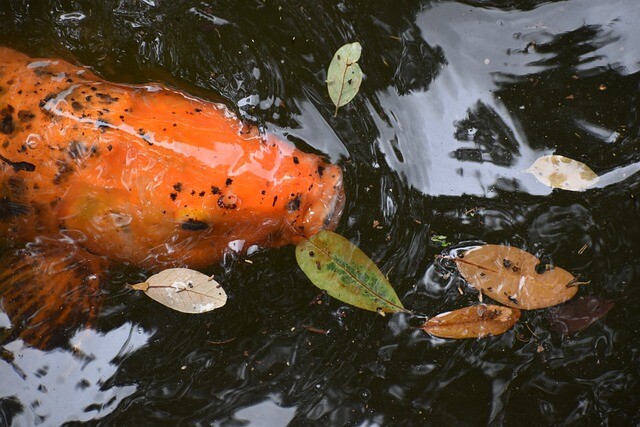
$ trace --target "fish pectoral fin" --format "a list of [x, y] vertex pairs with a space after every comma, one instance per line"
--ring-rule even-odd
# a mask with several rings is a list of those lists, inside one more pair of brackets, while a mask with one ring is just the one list
[[104, 278], [106, 261], [74, 245], [62, 244], [44, 247], [36, 246], [14, 252], [3, 260], [4, 269], [0, 273], [0, 306], [10, 318], [11, 326], [4, 340], [21, 339], [27, 344], [40, 349], [50, 349], [55, 347], [68, 345], [68, 340], [77, 329], [91, 325], [101, 304], [100, 285]]

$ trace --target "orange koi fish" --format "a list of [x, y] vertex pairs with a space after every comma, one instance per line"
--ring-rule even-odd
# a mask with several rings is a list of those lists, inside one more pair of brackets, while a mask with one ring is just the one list
[[158, 84], [126, 85], [106, 82], [88, 70], [57, 59], [35, 59], [7, 48], [0, 48], [0, 233], [21, 259], [0, 278], [0, 294], [4, 308], [25, 339], [42, 347], [56, 327], [87, 321], [96, 313], [100, 282], [111, 263], [125, 263], [152, 271], [177, 266], [202, 268], [219, 261], [228, 248], [275, 247], [296, 242], [325, 228], [335, 229], [344, 204], [341, 169], [313, 154], [306, 154], [274, 136], [246, 128], [227, 108]]

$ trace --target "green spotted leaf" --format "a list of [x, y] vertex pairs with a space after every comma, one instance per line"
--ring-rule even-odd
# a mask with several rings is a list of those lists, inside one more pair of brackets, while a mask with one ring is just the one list
[[336, 115], [339, 108], [347, 104], [355, 97], [359, 90], [362, 80], [363, 74], [361, 68], [357, 62], [360, 57], [362, 48], [359, 42], [349, 43], [344, 45], [336, 51], [327, 71], [327, 87], [330, 97], [336, 108], [334, 115]]
[[389, 282], [372, 260], [346, 238], [327, 230], [323, 230], [310, 238], [302, 241], [296, 248], [296, 258], [299, 266], [315, 286], [326, 291], [329, 295], [341, 301], [360, 308], [381, 313], [407, 312]]

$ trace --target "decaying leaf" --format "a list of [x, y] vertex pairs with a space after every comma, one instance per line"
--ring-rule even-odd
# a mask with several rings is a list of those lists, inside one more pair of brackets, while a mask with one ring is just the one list
[[345, 238], [330, 231], [324, 230], [297, 245], [296, 252], [296, 258], [299, 266], [316, 287], [327, 291], [329, 295], [339, 300], [360, 308], [381, 313], [400, 312], [409, 312], [404, 307], [386, 278], [374, 263], [358, 248]]
[[184, 268], [171, 268], [163, 271], [148, 278], [145, 282], [133, 285], [131, 288], [145, 292], [149, 297], [166, 306], [180, 312], [194, 314], [204, 313], [224, 306], [227, 300], [227, 296], [223, 288], [212, 278], [200, 272]]
[[598, 320], [605, 316], [614, 305], [613, 301], [592, 296], [587, 295], [579, 297], [559, 306], [549, 309], [545, 314], [550, 324], [551, 329], [563, 336], [572, 335], [583, 330]]
[[422, 329], [426, 332], [437, 337], [458, 339], [469, 338], [478, 338], [490, 335], [496, 336], [501, 334], [513, 327], [520, 317], [521, 313], [519, 309], [493, 305], [480, 304], [475, 306], [467, 307], [453, 311], [440, 314], [430, 319], [423, 325]]
[[540, 260], [527, 252], [514, 247], [499, 245], [484, 245], [465, 252], [463, 257], [454, 259], [459, 271], [469, 284], [491, 298], [510, 307], [522, 309], [534, 309], [550, 307], [571, 299], [576, 293], [578, 288], [575, 284], [575, 277], [562, 268], [556, 267], [549, 269], [539, 267]]
[[588, 166], [581, 162], [559, 155], [548, 155], [538, 158], [526, 172], [533, 174], [538, 181], [550, 187], [573, 191], [583, 191], [597, 183], [599, 178]]
[[334, 115], [336, 115], [339, 108], [347, 104], [354, 98], [358, 91], [361, 84], [363, 75], [360, 67], [357, 63], [360, 57], [362, 48], [359, 42], [349, 43], [344, 45], [336, 51], [327, 71], [327, 86], [330, 97], [336, 108]]

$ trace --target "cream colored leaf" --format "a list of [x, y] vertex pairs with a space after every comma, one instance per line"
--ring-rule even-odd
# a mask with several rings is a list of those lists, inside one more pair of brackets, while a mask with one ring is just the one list
[[184, 268], [171, 268], [163, 271], [148, 278], [146, 282], [132, 285], [131, 288], [145, 292], [149, 297], [166, 306], [180, 312], [194, 314], [204, 313], [224, 306], [227, 300], [227, 296], [220, 284], [211, 277], [197, 271]]
[[559, 155], [547, 155], [538, 158], [526, 172], [533, 174], [536, 179], [547, 186], [572, 191], [583, 191], [591, 187], [597, 183], [599, 178], [588, 166], [581, 162]]

